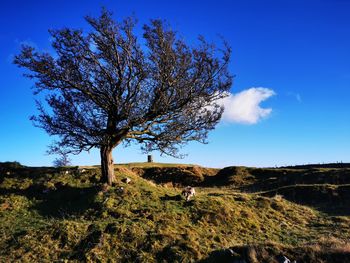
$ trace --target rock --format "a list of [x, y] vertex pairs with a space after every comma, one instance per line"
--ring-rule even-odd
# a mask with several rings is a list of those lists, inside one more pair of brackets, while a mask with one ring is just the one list
[[80, 167], [76, 167], [76, 168], [75, 172], [79, 174], [81, 174], [87, 171], [86, 169]]
[[278, 257], [278, 262], [281, 263], [292, 263], [286, 256], [280, 255], [282, 256]]
[[124, 178], [122, 181], [127, 184], [131, 183], [131, 179], [127, 177], [128, 178]]
[[116, 190], [117, 193], [122, 194], [124, 193], [124, 188], [122, 187], [117, 187]]

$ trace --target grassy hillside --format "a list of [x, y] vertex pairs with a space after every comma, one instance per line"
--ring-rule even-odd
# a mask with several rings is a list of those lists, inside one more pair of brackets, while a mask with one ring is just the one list
[[[81, 262], [230, 262], [234, 259], [250, 262], [277, 262], [282, 255], [299, 262], [350, 262], [350, 232], [349, 199], [349, 169], [263, 169], [239, 167], [229, 167], [221, 170], [205, 168], [193, 165], [130, 164], [116, 165], [117, 183], [109, 188], [99, 184], [100, 173], [97, 167], [85, 167], [85, 172], [72, 166], [64, 169], [23, 167], [18, 164], [2, 163], [0, 169], [0, 262], [52, 262], [56, 261]], [[180, 195], [183, 185], [196, 185], [197, 196], [187, 203]], [[127, 177], [132, 180], [129, 185], [122, 181]]]

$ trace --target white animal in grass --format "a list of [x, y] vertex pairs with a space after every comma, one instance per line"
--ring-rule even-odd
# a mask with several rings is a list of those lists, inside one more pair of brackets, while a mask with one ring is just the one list
[[195, 197], [195, 191], [194, 187], [188, 186], [182, 191], [182, 195], [185, 197], [186, 201], [189, 201], [194, 195]]
[[131, 183], [131, 179], [127, 177], [122, 180], [122, 181], [127, 184], [130, 184]]

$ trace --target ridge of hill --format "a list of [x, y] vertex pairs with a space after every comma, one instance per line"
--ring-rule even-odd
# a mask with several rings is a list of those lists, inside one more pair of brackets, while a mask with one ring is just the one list
[[313, 164], [309, 164], [285, 166], [284, 166], [278, 168], [283, 168], [300, 169], [304, 169], [321, 168], [350, 168], [350, 163], [337, 162], [335, 163], [331, 163]]

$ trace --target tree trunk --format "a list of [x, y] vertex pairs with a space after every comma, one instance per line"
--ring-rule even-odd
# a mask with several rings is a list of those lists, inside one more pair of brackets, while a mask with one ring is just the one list
[[112, 185], [115, 179], [114, 170], [114, 166], [112, 154], [113, 147], [106, 146], [102, 146], [100, 151], [101, 157], [101, 163], [102, 179], [103, 181], [108, 183], [108, 185]]

